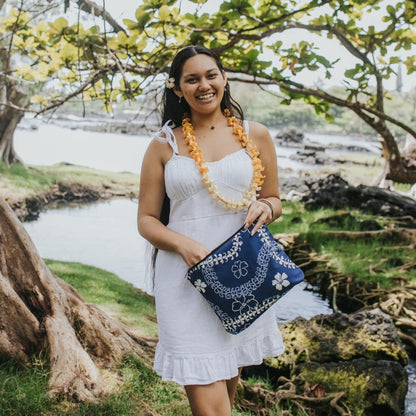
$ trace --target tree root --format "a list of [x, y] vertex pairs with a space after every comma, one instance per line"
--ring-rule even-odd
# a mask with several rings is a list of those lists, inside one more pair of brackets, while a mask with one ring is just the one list
[[416, 229], [400, 228], [391, 228], [387, 229], [373, 231], [319, 231], [319, 234], [328, 236], [332, 239], [343, 239], [351, 241], [385, 241], [389, 242], [394, 241], [399, 242], [404, 244], [415, 245], [416, 243]]
[[61, 397], [77, 401], [97, 401], [105, 392], [100, 370], [118, 365], [124, 356], [128, 354], [141, 358], [147, 364], [154, 352], [154, 342], [130, 331], [112, 320], [95, 305], [87, 304], [73, 287], [57, 277], [49, 270], [40, 256], [23, 226], [5, 201], [0, 197], [0, 359], [12, 359], [21, 363], [27, 362], [32, 354], [44, 352], [49, 354], [51, 370], [49, 389], [50, 396]]
[[[326, 393], [322, 384], [317, 384], [311, 387], [306, 379], [303, 376], [299, 375], [292, 380], [284, 377], [279, 377], [279, 383], [284, 383], [275, 391], [271, 391], [267, 389], [261, 383], [251, 387], [245, 380], [239, 380], [236, 399], [236, 407], [241, 411], [249, 411], [254, 414], [264, 416], [268, 415], [270, 409], [277, 410], [281, 415], [290, 414], [286, 408], [289, 402], [291, 407], [295, 406], [302, 412], [306, 414], [314, 414], [312, 409], [328, 409], [328, 413], [332, 414], [330, 410], [332, 408], [339, 416], [351, 416], [352, 414], [346, 406], [341, 400], [345, 396], [345, 392]], [[302, 389], [302, 393], [298, 392]]]

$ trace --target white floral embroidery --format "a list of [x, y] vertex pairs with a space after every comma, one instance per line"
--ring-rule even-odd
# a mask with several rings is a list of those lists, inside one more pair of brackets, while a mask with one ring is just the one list
[[236, 260], [231, 269], [231, 270], [233, 274], [236, 279], [240, 279], [242, 277], [246, 276], [248, 272], [248, 264], [246, 261], [238, 260]]
[[197, 279], [194, 283], [195, 288], [199, 291], [203, 293], [205, 292], [205, 289], [207, 286], [201, 279]]
[[288, 277], [286, 273], [277, 273], [275, 276], [273, 282], [272, 280], [272, 285], [275, 286], [278, 291], [280, 291], [284, 288], [282, 287], [286, 287], [290, 285], [290, 282], [288, 281]]
[[241, 301], [239, 300], [235, 300], [232, 305], [232, 310], [235, 312], [241, 312], [239, 313], [245, 312], [256, 309], [258, 306], [258, 302], [252, 293], [248, 296], [243, 296]]
[[166, 79], [166, 87], [169, 89], [171, 89], [175, 87], [175, 81], [174, 77], [169, 77], [171, 78]]

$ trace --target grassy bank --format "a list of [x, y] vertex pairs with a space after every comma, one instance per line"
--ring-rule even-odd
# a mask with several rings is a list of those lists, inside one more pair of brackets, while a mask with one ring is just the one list
[[[187, 399], [182, 388], [173, 383], [162, 382], [154, 372], [137, 359], [126, 357], [117, 370], [122, 382], [117, 387], [114, 392], [97, 404], [74, 403], [50, 400], [47, 395], [49, 369], [47, 357], [35, 357], [26, 368], [18, 368], [11, 362], [0, 363], [0, 416], [50, 416], [60, 415], [83, 416], [143, 416], [147, 415], [174, 416], [190, 416]], [[153, 336], [157, 334], [154, 299], [113, 274], [97, 268], [80, 264], [47, 260], [48, 267], [57, 275], [78, 289], [86, 302], [92, 302], [98, 305], [115, 319], [146, 335]], [[249, 414], [236, 411], [232, 414], [239, 416], [248, 416]]]
[[139, 176], [132, 173], [117, 173], [97, 170], [85, 167], [67, 164], [58, 164], [50, 166], [27, 166], [19, 164], [14, 164], [8, 168], [4, 163], [0, 165], [0, 195], [11, 203], [16, 203], [24, 201], [27, 199], [59, 192], [61, 193], [66, 192], [62, 189], [59, 190], [59, 186], [64, 186], [65, 190], [73, 188], [78, 192], [80, 197], [83, 190], [89, 190], [101, 194], [105, 194], [110, 196], [115, 193], [121, 195], [132, 196], [137, 194], [139, 185]]
[[332, 156], [334, 162], [321, 165], [316, 165], [304, 173], [312, 175], [316, 178], [321, 177], [325, 177], [331, 174], [339, 174], [344, 179], [352, 185], [357, 185], [361, 184], [368, 185], [372, 185], [375, 179], [382, 169], [383, 163], [383, 159], [379, 156], [374, 154], [357, 152], [349, 155], [337, 156]]
[[270, 226], [272, 233], [301, 233], [299, 240], [305, 239], [318, 254], [326, 254], [330, 259], [329, 266], [345, 275], [354, 275], [355, 281], [367, 285], [374, 284], [381, 288], [388, 289], [402, 283], [397, 278], [406, 278], [409, 283], [416, 285], [416, 268], [411, 266], [416, 264], [416, 253], [413, 246], [394, 241], [387, 242], [376, 236], [370, 240], [359, 239], [355, 241], [341, 240], [335, 236], [333, 237], [326, 231], [344, 231], [359, 232], [361, 223], [365, 221], [375, 221], [382, 227], [388, 228], [394, 226], [394, 219], [364, 213], [358, 209], [336, 210], [330, 208], [308, 211], [300, 201], [295, 203], [284, 203], [284, 215]]
[[157, 335], [156, 313], [153, 298], [117, 276], [114, 274], [98, 268], [78, 263], [69, 263], [52, 260], [45, 260], [51, 271], [77, 289], [81, 294], [87, 303], [93, 303], [98, 305], [112, 317], [127, 326], [136, 330], [145, 335], [153, 337]]
[[[127, 357], [117, 370], [123, 381], [114, 392], [97, 404], [70, 403], [65, 401], [53, 401], [48, 398], [47, 393], [49, 368], [47, 357], [36, 357], [27, 368], [18, 368], [11, 363], [0, 364], [0, 416], [42, 415], [101, 416], [143, 415], [153, 414], [177, 416], [189, 414], [187, 400], [181, 388], [172, 383], [165, 383], [137, 359]], [[69, 263], [47, 260], [48, 267], [60, 277], [78, 289], [86, 302], [94, 302], [115, 319], [149, 336], [155, 336], [157, 332], [154, 303], [152, 298], [113, 274], [97, 268], [76, 263]]]

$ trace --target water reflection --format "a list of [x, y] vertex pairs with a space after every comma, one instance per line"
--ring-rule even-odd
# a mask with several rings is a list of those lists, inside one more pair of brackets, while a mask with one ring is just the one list
[[118, 172], [126, 171], [136, 173], [140, 172], [142, 158], [150, 140], [148, 136], [132, 136], [120, 134], [94, 132], [65, 128], [50, 124], [39, 123], [37, 130], [17, 129], [15, 136], [15, 148], [17, 153], [26, 164], [39, 165], [50, 165], [62, 162], [86, 166], [96, 169]]
[[[52, 124], [38, 123], [38, 130], [18, 129], [15, 135], [15, 148], [18, 154], [26, 164], [39, 165], [51, 165], [56, 163], [65, 162], [98, 169], [117, 172], [126, 171], [136, 173], [140, 172], [142, 158], [151, 139], [149, 135], [131, 135], [108, 133], [102, 133], [62, 127]], [[276, 150], [280, 168], [297, 170], [307, 168], [312, 166], [289, 158], [299, 149], [280, 146], [277, 146]], [[328, 135], [307, 135], [306, 141], [312, 139], [322, 144], [336, 142], [336, 138]], [[344, 136], [341, 141], [350, 144], [359, 142], [355, 139]], [[275, 136], [275, 131], [271, 129], [271, 135]]]
[[405, 416], [416, 416], [416, 361], [410, 360], [410, 364], [406, 367], [408, 374], [408, 378], [409, 376], [408, 383], [409, 387], [408, 392], [406, 399]]
[[37, 221], [26, 223], [24, 225], [42, 257], [65, 261], [73, 261], [95, 266], [113, 272], [123, 279], [144, 290], [144, 260], [145, 242], [138, 233], [136, 227], [137, 202], [126, 199], [118, 199], [100, 203], [51, 210], [41, 213]]
[[329, 314], [333, 312], [329, 305], [328, 300], [322, 299], [319, 295], [312, 292], [308, 286], [307, 282], [303, 282], [296, 286], [288, 293], [284, 297], [280, 299], [276, 306], [277, 316], [279, 323], [290, 321], [299, 316], [308, 319], [319, 314]]

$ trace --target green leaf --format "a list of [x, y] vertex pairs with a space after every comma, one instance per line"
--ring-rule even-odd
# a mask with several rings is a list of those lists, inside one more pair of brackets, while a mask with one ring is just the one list
[[335, 119], [336, 118], [332, 115], [328, 113], [326, 113], [325, 116], [325, 120], [329, 122], [333, 122]]
[[170, 10], [168, 6], [166, 5], [164, 5], [159, 8], [159, 20], [162, 21], [167, 21], [169, 18], [170, 14]]
[[345, 77], [352, 79], [356, 76], [358, 72], [356, 68], [352, 69], [349, 69], [344, 72]]
[[291, 104], [292, 100], [293, 99], [288, 98], [286, 99], [282, 99], [280, 102], [281, 105], [284, 105], [289, 106]]
[[127, 29], [132, 30], [138, 28], [139, 28], [138, 22], [128, 19], [123, 19], [123, 23], [126, 25]]
[[395, 56], [394, 57], [390, 57], [389, 62], [391, 64], [396, 64], [401, 62], [401, 59], [399, 57]]
[[61, 34], [64, 29], [68, 27], [68, 22], [65, 18], [61, 17], [57, 19], [52, 23], [49, 23], [49, 26], [53, 29], [53, 33], [57, 34]]
[[135, 16], [138, 22], [139, 21], [143, 18], [143, 16], [148, 14], [148, 13], [142, 5], [141, 7], [137, 8], [135, 14]]
[[233, 9], [233, 5], [229, 2], [222, 2], [220, 8], [221, 11], [226, 12], [232, 9]]

